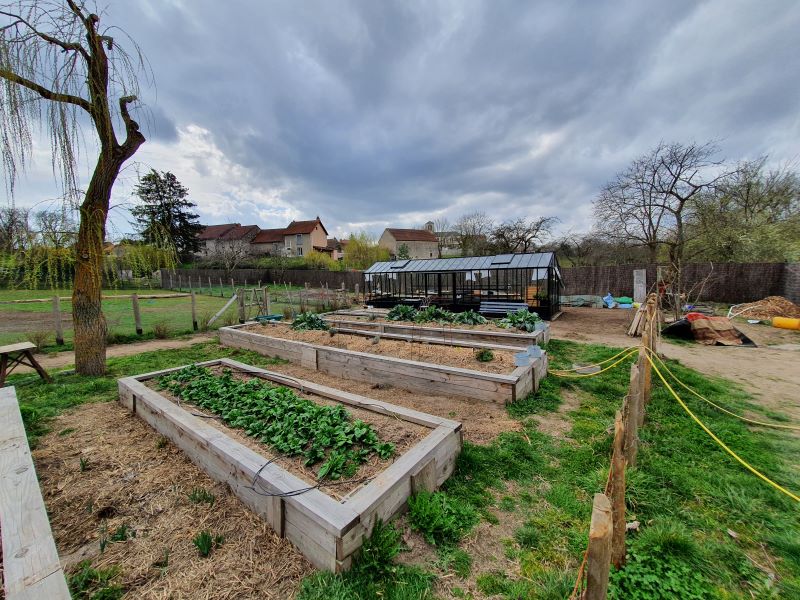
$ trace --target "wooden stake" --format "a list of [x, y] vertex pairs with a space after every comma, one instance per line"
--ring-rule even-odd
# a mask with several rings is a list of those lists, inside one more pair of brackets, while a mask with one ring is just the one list
[[224, 288], [221, 276], [219, 279], [220, 289], [220, 293], [221, 297], [224, 297]]
[[60, 298], [57, 296], [53, 296], [53, 304], [52, 308], [54, 321], [56, 342], [57, 345], [64, 345], [63, 330], [61, 317]]
[[626, 524], [625, 511], [625, 462], [623, 453], [624, 439], [624, 426], [621, 412], [617, 411], [615, 418], [615, 430], [611, 468], [611, 496], [613, 527], [611, 560], [615, 567], [619, 568], [624, 565], [626, 552], [625, 543]]
[[198, 326], [196, 308], [196, 296], [194, 291], [191, 291], [191, 303], [192, 323], [194, 331], [198, 331], [199, 327]]
[[238, 301], [238, 307], [239, 323], [241, 324], [245, 323], [246, 319], [245, 310], [245, 298], [244, 289], [240, 289], [237, 291]]
[[134, 315], [136, 334], [141, 336], [143, 333], [140, 311], [138, 295], [134, 292], [131, 296], [132, 306]]
[[611, 504], [607, 496], [599, 493], [594, 495], [593, 507], [590, 527], [589, 538], [587, 570], [587, 587], [585, 596], [586, 600], [605, 600], [607, 596], [612, 542], [612, 527]]
[[632, 364], [631, 369], [629, 390], [624, 409], [624, 457], [627, 465], [631, 466], [635, 466], [638, 449], [638, 429], [640, 422], [641, 396], [641, 391], [639, 383], [639, 372], [637, 364]]
[[265, 287], [263, 291], [264, 295], [265, 310], [268, 315], [271, 314], [271, 304], [270, 295], [268, 287]]
[[209, 296], [213, 296], [213, 290], [212, 285], [211, 278], [212, 277], [208, 276], [208, 282], [209, 292]]

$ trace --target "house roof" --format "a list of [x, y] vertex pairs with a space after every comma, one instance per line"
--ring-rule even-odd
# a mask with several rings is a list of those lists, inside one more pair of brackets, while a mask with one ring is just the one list
[[207, 226], [199, 233], [198, 238], [200, 241], [213, 240], [219, 239], [223, 235], [236, 227], [240, 227], [240, 223], [227, 223], [229, 224], [211, 225]]
[[235, 241], [240, 240], [255, 232], [259, 232], [259, 227], [256, 225], [238, 225], [224, 233], [219, 239], [226, 241]]
[[280, 228], [278, 229], [264, 229], [260, 230], [251, 243], [257, 244], [264, 243], [283, 243], [286, 232], [286, 228]]
[[554, 266], [558, 273], [558, 264], [554, 254], [550, 251], [540, 253], [520, 253], [489, 256], [437, 259], [403, 260], [384, 262], [377, 262], [367, 269], [364, 273], [431, 272], [473, 271], [490, 270], [507, 270], [523, 268], [543, 268]]
[[438, 240], [435, 234], [427, 230], [409, 229], [387, 228], [387, 230], [394, 238], [397, 242], [413, 241], [417, 241], [438, 243]]
[[316, 226], [319, 224], [327, 236], [328, 233], [318, 216], [315, 220], [301, 221], [292, 221], [285, 231], [285, 235], [306, 234], [312, 233]]

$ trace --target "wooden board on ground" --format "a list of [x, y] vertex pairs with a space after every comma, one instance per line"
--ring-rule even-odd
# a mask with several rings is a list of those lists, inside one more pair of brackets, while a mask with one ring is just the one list
[[0, 388], [0, 527], [2, 531], [3, 579], [6, 600], [39, 599], [68, 600], [70, 596], [60, 563], [32, 459], [14, 388]]
[[358, 408], [393, 417], [429, 428], [430, 432], [367, 484], [338, 501], [300, 479], [145, 385], [145, 381], [181, 368], [163, 370], [118, 380], [120, 402], [183, 450], [191, 460], [215, 479], [230, 486], [233, 493], [281, 535], [290, 540], [316, 567], [337, 572], [349, 568], [353, 556], [378, 519], [389, 520], [403, 510], [412, 491], [422, 484], [427, 488], [440, 486], [452, 472], [462, 443], [461, 423], [247, 365], [230, 359], [218, 359], [197, 364], [204, 366], [220, 365], [256, 377]]
[[[523, 398], [538, 389], [539, 383], [546, 373], [547, 355], [534, 359], [531, 364], [518, 367], [508, 374], [498, 374], [348, 350], [273, 337], [243, 330], [242, 326], [223, 327], [219, 331], [221, 343], [228, 346], [252, 350], [268, 356], [276, 356], [339, 377], [376, 384], [387, 384], [408, 390], [430, 394], [464, 397], [499, 403], [509, 403]], [[316, 355], [316, 360], [311, 356], [312, 350]]]

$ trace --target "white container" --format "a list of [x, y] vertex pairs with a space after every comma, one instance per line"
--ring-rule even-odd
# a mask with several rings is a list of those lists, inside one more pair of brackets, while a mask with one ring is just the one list
[[539, 358], [543, 355], [542, 349], [537, 345], [532, 345], [527, 347], [527, 353], [532, 359]]

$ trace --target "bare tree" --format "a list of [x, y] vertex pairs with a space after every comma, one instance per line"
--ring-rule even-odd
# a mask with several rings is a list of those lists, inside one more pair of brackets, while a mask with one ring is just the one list
[[[100, 28], [101, 18], [78, 0], [19, 0], [0, 4], [0, 118], [3, 124], [0, 147], [7, 184], [12, 193], [18, 171], [25, 166], [32, 153], [32, 127], [40, 123], [50, 132], [54, 172], [61, 180], [66, 196], [77, 200], [76, 170], [81, 110], [86, 113], [96, 134], [99, 149], [93, 173], [79, 206], [80, 221], [76, 247], [76, 264], [72, 301], [75, 338], [75, 367], [79, 374], [98, 375], [105, 373], [106, 323], [101, 306], [103, 245], [111, 190], [123, 164], [134, 155], [145, 139], [128, 109], [138, 98], [137, 74], [145, 66], [138, 48], [127, 36], [125, 42], [133, 46], [133, 53], [127, 53], [117, 39], [109, 35], [111, 28]], [[114, 124], [124, 136], [120, 141]]]
[[484, 213], [478, 211], [462, 215], [456, 222], [453, 228], [458, 236], [463, 255], [467, 256], [472, 255], [480, 255], [484, 253], [488, 243], [488, 238], [493, 228], [493, 220]]
[[230, 240], [219, 243], [215, 252], [213, 258], [220, 262], [228, 275], [242, 263], [246, 259], [250, 257], [252, 252], [252, 246], [248, 240], [244, 239]]
[[442, 257], [444, 248], [448, 247], [449, 238], [452, 234], [450, 221], [445, 217], [440, 217], [433, 220], [434, 226], [434, 233], [437, 234], [437, 244], [438, 258]]
[[541, 217], [529, 220], [522, 218], [506, 221], [493, 230], [491, 234], [491, 239], [494, 250], [501, 253], [520, 252], [526, 253], [534, 250], [551, 232], [553, 227], [559, 220], [555, 217]]
[[11, 254], [27, 249], [31, 244], [33, 236], [30, 230], [29, 223], [29, 211], [23, 208], [9, 207], [0, 208], [0, 252]]
[[59, 210], [45, 210], [37, 212], [34, 216], [35, 226], [38, 232], [41, 243], [51, 248], [62, 249], [71, 246], [77, 240], [78, 226], [76, 222], [65, 209]]

